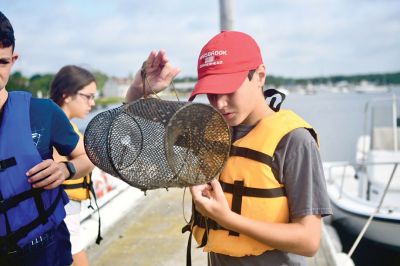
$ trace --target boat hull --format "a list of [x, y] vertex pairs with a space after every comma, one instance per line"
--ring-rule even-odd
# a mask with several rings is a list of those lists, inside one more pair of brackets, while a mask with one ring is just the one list
[[[382, 244], [400, 252], [400, 220], [394, 219], [383, 218], [375, 216], [363, 237], [375, 242]], [[361, 231], [367, 222], [369, 216], [361, 214], [356, 213], [350, 210], [344, 208], [338, 205], [335, 201], [331, 199], [334, 214], [332, 218], [332, 223], [338, 223], [342, 228], [346, 228], [347, 231], [357, 236], [358, 236]]]

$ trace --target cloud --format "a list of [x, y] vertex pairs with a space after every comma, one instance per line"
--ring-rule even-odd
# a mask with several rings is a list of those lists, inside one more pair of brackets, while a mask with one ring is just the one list
[[[165, 48], [171, 61], [182, 68], [182, 76], [195, 76], [197, 57], [202, 46], [209, 39], [219, 31], [219, 10], [218, 1], [185, 1], [181, 0], [157, 1], [100, 0], [96, 1], [36, 1], [30, 4], [20, 0], [14, 0], [2, 9], [14, 24], [17, 40], [17, 51], [22, 55], [15, 68], [28, 75], [36, 73], [55, 72], [65, 64], [87, 65], [111, 75], [122, 76], [135, 72], [152, 49]], [[234, 28], [250, 34], [259, 42], [269, 73], [276, 75], [302, 77], [324, 75], [366, 73], [392, 71], [400, 71], [400, 16], [400, 1], [352, 1], [338, 0], [316, 1], [312, 0], [296, 1], [249, 0], [247, 1], [234, 1]]]

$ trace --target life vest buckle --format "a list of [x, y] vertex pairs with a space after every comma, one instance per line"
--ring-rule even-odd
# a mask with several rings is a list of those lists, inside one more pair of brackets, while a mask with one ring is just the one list
[[0, 171], [2, 171], [12, 166], [16, 165], [16, 161], [15, 157], [11, 157], [7, 159], [5, 159], [0, 161]]

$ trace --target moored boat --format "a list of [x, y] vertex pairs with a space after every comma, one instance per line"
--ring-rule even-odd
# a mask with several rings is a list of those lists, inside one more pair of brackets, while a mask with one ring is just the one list
[[365, 109], [364, 134], [359, 140], [356, 163], [344, 162], [324, 163], [326, 172], [328, 192], [334, 211], [332, 222], [337, 223], [355, 235], [361, 233], [368, 239], [385, 245], [396, 250], [400, 251], [400, 169], [400, 152], [399, 147], [400, 125], [398, 116], [399, 110], [399, 98], [393, 94], [391, 98], [376, 99], [367, 103]]

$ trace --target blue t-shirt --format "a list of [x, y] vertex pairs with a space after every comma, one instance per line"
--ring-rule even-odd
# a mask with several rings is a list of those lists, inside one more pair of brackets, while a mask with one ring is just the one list
[[32, 138], [43, 160], [52, 159], [53, 147], [55, 147], [59, 154], [65, 156], [70, 154], [75, 148], [78, 142], [79, 137], [74, 130], [64, 112], [52, 100], [46, 99], [31, 98], [30, 111], [30, 119], [32, 135]]
[[[31, 98], [30, 109], [30, 121], [32, 134], [32, 138], [43, 160], [52, 159], [53, 148], [54, 146], [60, 155], [69, 155], [75, 148], [79, 141], [79, 137], [73, 128], [64, 112], [52, 100], [46, 99]], [[33, 259], [29, 262], [33, 265], [38, 265], [43, 263], [58, 261], [67, 265], [72, 264], [71, 248], [69, 240], [69, 233], [63, 221], [57, 228], [54, 241], [49, 243], [47, 247], [39, 254], [32, 252], [34, 259], [31, 258], [29, 254], [21, 258]], [[68, 203], [68, 196], [63, 191], [63, 201]], [[54, 257], [55, 246], [56, 250], [57, 258]], [[40, 256], [46, 257], [46, 262]]]

